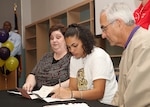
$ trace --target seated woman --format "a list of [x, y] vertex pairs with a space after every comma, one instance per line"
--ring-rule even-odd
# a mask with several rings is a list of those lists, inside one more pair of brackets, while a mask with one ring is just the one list
[[79, 98], [89, 100], [99, 100], [100, 102], [110, 104], [118, 87], [114, 71], [112, 62], [109, 55], [102, 49], [98, 47], [95, 46], [94, 38], [92, 34], [89, 29], [87, 29], [81, 26], [76, 24], [71, 24], [68, 28], [65, 34], [65, 38], [67, 46], [72, 55], [70, 63], [70, 79], [69, 88], [65, 88], [61, 87], [53, 91], [55, 94], [51, 97], [62, 98]]
[[54, 52], [50, 52], [46, 53], [36, 65], [33, 70], [28, 76], [24, 85], [23, 84], [23, 89], [27, 90], [28, 91], [32, 91], [36, 86], [36, 90], [37, 89], [41, 88], [42, 85], [51, 86], [55, 86], [55, 88], [58, 86], [59, 80], [60, 79], [62, 83], [62, 86], [67, 87], [68, 87], [69, 83], [69, 66], [71, 54], [67, 51], [66, 43], [64, 38], [65, 30], [66, 32], [66, 27], [60, 24], [59, 24], [52, 26], [50, 29], [49, 37], [50, 41], [51, 48], [53, 51]]

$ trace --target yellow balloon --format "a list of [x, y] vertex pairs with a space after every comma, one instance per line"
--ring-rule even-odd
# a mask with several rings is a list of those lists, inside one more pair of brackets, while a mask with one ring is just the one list
[[2, 67], [4, 65], [5, 61], [0, 58], [0, 67]]
[[10, 71], [15, 71], [17, 68], [19, 64], [19, 63], [18, 59], [12, 56], [11, 56], [6, 60], [5, 65], [6, 69], [8, 69]]
[[7, 47], [11, 52], [14, 48], [14, 46], [12, 42], [7, 40], [6, 42], [2, 43], [2, 47]]

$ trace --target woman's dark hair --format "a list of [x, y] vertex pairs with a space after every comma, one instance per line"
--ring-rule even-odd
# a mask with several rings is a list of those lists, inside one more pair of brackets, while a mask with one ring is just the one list
[[51, 27], [49, 31], [49, 39], [50, 37], [52, 32], [55, 31], [60, 30], [60, 31], [64, 36], [67, 29], [63, 24], [57, 24], [52, 26]]
[[69, 25], [65, 34], [65, 38], [70, 37], [76, 36], [79, 40], [80, 39], [83, 45], [83, 48], [86, 54], [90, 54], [92, 51], [93, 47], [95, 44], [94, 37], [92, 33], [91, 34], [90, 30], [83, 26], [76, 24], [72, 24], [70, 25]]

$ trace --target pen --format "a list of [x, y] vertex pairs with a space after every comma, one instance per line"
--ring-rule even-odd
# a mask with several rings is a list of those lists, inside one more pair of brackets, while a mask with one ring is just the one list
[[61, 81], [59, 77], [59, 87], [61, 87]]
[[59, 95], [57, 96], [60, 96], [60, 93], [61, 81], [59, 77]]

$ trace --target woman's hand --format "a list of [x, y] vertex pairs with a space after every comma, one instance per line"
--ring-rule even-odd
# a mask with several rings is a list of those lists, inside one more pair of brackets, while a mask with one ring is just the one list
[[55, 98], [65, 99], [70, 98], [72, 97], [71, 92], [71, 90], [67, 88], [64, 88], [60, 87], [52, 91], [55, 93], [50, 97]]
[[27, 91], [30, 92], [33, 90], [34, 86], [33, 85], [29, 83], [25, 83], [22, 88]]
[[27, 91], [30, 92], [32, 91], [36, 83], [35, 76], [33, 74], [29, 74], [27, 78], [25, 83], [22, 88]]

